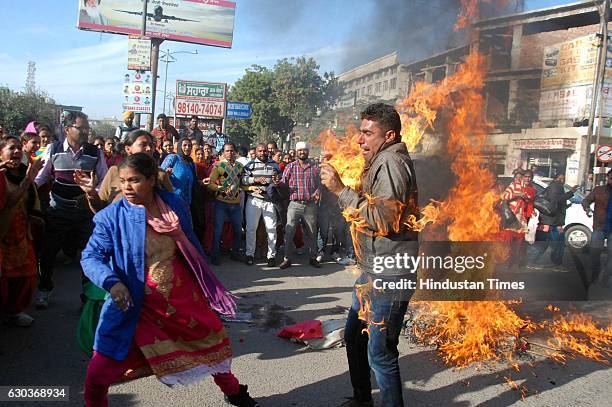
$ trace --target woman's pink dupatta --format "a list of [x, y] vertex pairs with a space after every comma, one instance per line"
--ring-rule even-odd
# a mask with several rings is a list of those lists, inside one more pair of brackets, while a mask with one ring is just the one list
[[229, 292], [217, 278], [211, 269], [204, 257], [191, 242], [187, 237], [181, 228], [179, 219], [175, 212], [157, 195], [156, 202], [161, 213], [162, 219], [154, 218], [147, 212], [146, 218], [148, 223], [156, 232], [169, 235], [173, 238], [194, 274], [201, 288], [211, 307], [216, 311], [224, 315], [235, 316], [236, 305], [234, 300], [235, 296]]

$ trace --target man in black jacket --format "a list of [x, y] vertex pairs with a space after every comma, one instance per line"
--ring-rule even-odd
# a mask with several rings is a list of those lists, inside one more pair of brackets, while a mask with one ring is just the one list
[[564, 189], [565, 177], [563, 174], [558, 174], [546, 189], [544, 193], [544, 197], [551, 202], [552, 206], [555, 210], [553, 214], [549, 216], [540, 213], [539, 222], [536, 234], [536, 246], [538, 258], [542, 255], [550, 245], [551, 248], [551, 261], [556, 265], [561, 265], [563, 260], [564, 248], [564, 236], [563, 227], [565, 223], [567, 204], [567, 200], [573, 197], [577, 187], [575, 186], [566, 193]]
[[[379, 103], [368, 106], [361, 114], [360, 136], [357, 140], [365, 160], [365, 166], [361, 175], [361, 187], [359, 191], [344, 186], [337, 172], [328, 163], [321, 166], [321, 182], [334, 194], [338, 196], [338, 203], [341, 209], [350, 212], [355, 219], [354, 227], [357, 232], [354, 243], [362, 275], [356, 280], [352, 303], [345, 330], [345, 338], [351, 383], [353, 387], [353, 398], [345, 406], [361, 407], [373, 406], [370, 379], [370, 369], [374, 372], [380, 391], [383, 406], [403, 406], [402, 387], [398, 361], [398, 339], [412, 290], [389, 284], [411, 279], [415, 270], [410, 270], [392, 261], [395, 255], [416, 257], [418, 253], [418, 233], [408, 228], [404, 221], [410, 215], [419, 216], [416, 178], [412, 162], [405, 145], [401, 140], [401, 121], [398, 112], [391, 106]], [[381, 260], [386, 264], [381, 268]]]

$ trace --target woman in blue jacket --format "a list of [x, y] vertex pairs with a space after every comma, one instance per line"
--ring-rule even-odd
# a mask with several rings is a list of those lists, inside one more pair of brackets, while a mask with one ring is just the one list
[[200, 245], [191, 227], [191, 219], [185, 202], [177, 195], [156, 189], [157, 169], [155, 161], [147, 154], [139, 153], [129, 156], [119, 168], [123, 197], [94, 216], [95, 228], [86, 248], [83, 252], [81, 261], [85, 274], [97, 285], [110, 293], [103, 306], [94, 344], [94, 353], [87, 370], [84, 398], [87, 406], [107, 406], [108, 387], [116, 382], [155, 374], [159, 380], [170, 386], [197, 382], [210, 374], [226, 396], [228, 402], [237, 406], [258, 406], [247, 392], [247, 386], [241, 385], [231, 371], [231, 349], [229, 339], [217, 312], [230, 315], [234, 314], [235, 306], [232, 295], [224, 288], [209, 268]]
[[182, 197], [187, 204], [191, 206], [193, 182], [196, 182], [196, 167], [191, 157], [192, 147], [192, 142], [187, 138], [182, 138], [178, 143], [178, 152], [175, 154], [169, 154], [161, 164], [161, 168], [167, 171], [170, 175], [170, 180], [174, 188], [174, 193]]

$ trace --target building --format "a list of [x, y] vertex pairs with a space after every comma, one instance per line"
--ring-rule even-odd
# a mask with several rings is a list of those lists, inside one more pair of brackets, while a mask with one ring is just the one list
[[397, 99], [405, 96], [408, 89], [407, 71], [404, 69], [405, 65], [398, 62], [398, 53], [394, 52], [382, 57], [356, 67], [338, 75], [338, 80], [344, 89], [344, 96], [339, 101], [336, 107], [340, 109], [360, 105], [365, 105], [373, 101], [390, 101], [395, 102]]

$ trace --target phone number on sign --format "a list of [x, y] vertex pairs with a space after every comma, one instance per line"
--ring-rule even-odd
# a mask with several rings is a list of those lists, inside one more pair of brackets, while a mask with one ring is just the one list
[[207, 103], [180, 102], [179, 102], [177, 104], [176, 110], [178, 114], [184, 114], [201, 115], [208, 116], [223, 117], [224, 113], [223, 104]]

